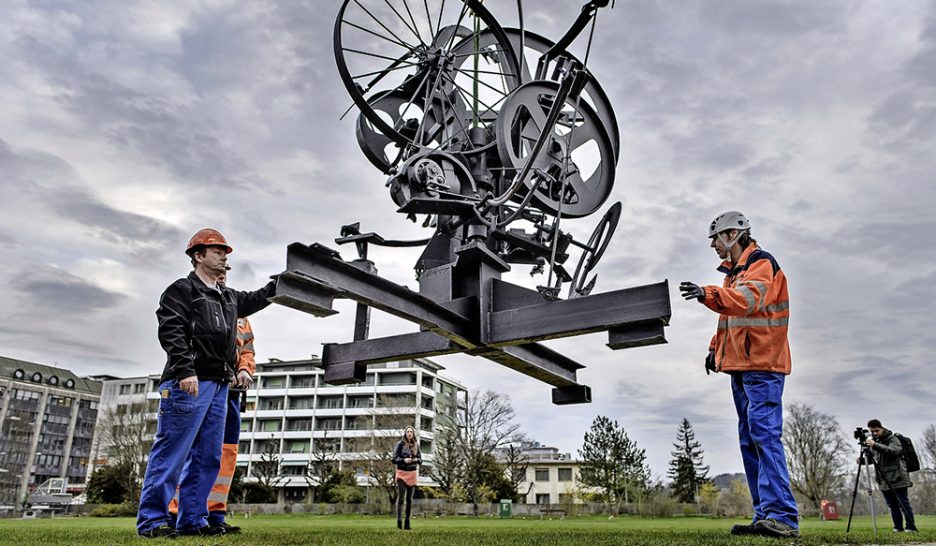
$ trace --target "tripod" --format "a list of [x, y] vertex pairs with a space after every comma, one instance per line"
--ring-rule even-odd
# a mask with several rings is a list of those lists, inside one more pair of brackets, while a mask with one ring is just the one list
[[855, 502], [860, 482], [861, 469], [863, 465], [868, 467], [866, 474], [868, 501], [871, 515], [875, 540], [877, 537], [877, 532], [875, 511], [873, 499], [873, 491], [871, 477], [871, 472], [872, 458], [868, 448], [862, 445], [860, 456], [860, 460], [856, 474], [854, 486], [846, 531], [847, 534], [850, 530]]

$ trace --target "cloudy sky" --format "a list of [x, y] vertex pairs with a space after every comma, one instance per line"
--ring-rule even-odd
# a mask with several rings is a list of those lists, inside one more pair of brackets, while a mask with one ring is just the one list
[[[674, 307], [667, 345], [612, 352], [601, 334], [549, 344], [587, 365], [578, 378], [593, 389], [592, 405], [552, 407], [548, 386], [475, 357], [441, 357], [448, 374], [470, 387], [510, 393], [523, 427], [536, 440], [573, 453], [597, 413], [617, 419], [648, 454], [655, 475], [664, 475], [678, 422], [684, 415], [693, 423], [714, 473], [740, 471], [728, 377], [704, 375], [702, 361], [717, 318], [701, 306], [678, 299], [677, 282], [721, 283], [705, 229], [717, 212], [739, 208], [751, 218], [755, 237], [776, 256], [791, 282], [793, 373], [788, 380], [785, 402], [805, 402], [836, 416], [845, 431], [873, 417], [914, 437], [936, 419], [934, 382], [936, 269], [930, 237], [936, 226], [936, 4], [926, 1], [625, 1], [600, 13], [589, 65], [611, 97], [621, 129], [621, 154], [611, 202], [621, 200], [625, 209], [613, 244], [598, 269], [600, 291], [670, 280]], [[141, 375], [160, 371], [165, 358], [155, 339], [155, 307], [162, 289], [189, 270], [183, 247], [193, 232], [207, 225], [221, 229], [233, 245], [231, 285], [248, 290], [285, 267], [285, 247], [293, 241], [330, 243], [342, 224], [358, 221], [389, 238], [420, 238], [427, 233], [395, 213], [380, 173], [368, 164], [355, 142], [353, 116], [338, 120], [350, 103], [335, 69], [331, 33], [338, 2], [137, 1], [35, 2], [5, 1], [0, 24], [0, 267], [0, 355], [63, 366], [83, 374]], [[321, 320], [275, 305], [253, 319], [259, 358], [299, 359], [321, 351], [321, 342], [350, 340], [353, 307], [344, 301], [339, 315]], [[540, 0], [526, 3], [526, 28], [557, 39], [579, 11], [580, 1]], [[371, 252], [383, 276], [414, 287], [414, 252], [380, 249]], [[515, 3], [501, 0], [485, 4], [507, 25], [516, 22]], [[375, 316], [374, 336], [411, 330], [406, 324]], [[563, 223], [564, 228], [586, 238], [596, 217]], [[519, 266], [509, 279], [530, 286], [544, 282]]]

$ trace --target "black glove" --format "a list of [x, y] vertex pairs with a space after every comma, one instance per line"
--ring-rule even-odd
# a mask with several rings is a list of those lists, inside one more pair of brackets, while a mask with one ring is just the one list
[[704, 301], [705, 295], [704, 288], [687, 281], [681, 283], [679, 288], [682, 293], [681, 295], [687, 300], [693, 299], [697, 299], [701, 302]]
[[710, 350], [705, 360], [705, 366], [706, 374], [708, 375], [712, 372], [717, 372], [715, 358], [715, 350]]

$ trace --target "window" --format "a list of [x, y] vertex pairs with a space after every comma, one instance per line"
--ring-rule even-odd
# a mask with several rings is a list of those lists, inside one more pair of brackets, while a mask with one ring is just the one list
[[312, 419], [287, 419], [287, 431], [307, 431], [312, 430]]
[[289, 409], [311, 409], [314, 407], [313, 404], [314, 398], [310, 396], [308, 397], [290, 397], [289, 402]]
[[243, 432], [250, 432], [251, 422], [247, 420], [242, 420], [241, 422], [240, 431]]
[[291, 378], [290, 383], [292, 388], [311, 388], [315, 386], [315, 376], [297, 376]]
[[275, 389], [280, 389], [285, 388], [286, 380], [285, 376], [277, 376], [275, 377], [264, 377], [262, 383], [262, 388]]
[[317, 419], [316, 426], [317, 430], [341, 430], [341, 417], [337, 418], [321, 418]]
[[423, 417], [421, 419], [421, 429], [427, 431], [432, 431], [433, 429], [433, 421], [431, 418]]
[[[283, 465], [281, 469], [280, 475], [285, 476], [305, 476], [306, 467], [297, 465]], [[300, 491], [303, 493], [305, 491]]]
[[421, 403], [421, 407], [424, 409], [431, 410], [433, 409], [433, 398], [428, 396], [423, 396], [422, 399]]
[[250, 440], [240, 441], [238, 448], [238, 453], [249, 454], [250, 452]]
[[573, 477], [572, 472], [572, 468], [563, 468], [559, 467], [558, 470], [558, 481], [572, 481]]
[[422, 386], [427, 388], [429, 389], [433, 389], [434, 385], [434, 381], [433, 377], [428, 375], [424, 373], [422, 376]]
[[265, 432], [273, 432], [281, 430], [281, 421], [278, 419], [274, 420], [264, 420], [258, 421], [258, 431]]
[[416, 385], [416, 374], [411, 372], [405, 372], [403, 373], [384, 373], [380, 375], [380, 385]]
[[373, 396], [349, 396], [347, 402], [347, 408], [369, 408], [373, 407]]
[[317, 407], [323, 409], [337, 409], [343, 407], [343, 396], [330, 396], [328, 397], [319, 397], [318, 400]]
[[125, 395], [130, 394], [131, 385], [129, 384], [122, 384], [124, 385], [120, 385], [119, 394], [120, 395]]
[[310, 442], [307, 440], [293, 440], [287, 442], [287, 453], [307, 453], [309, 449]]
[[536, 494], [536, 504], [541, 505], [546, 505], [550, 504], [550, 494]]
[[145, 383], [138, 383], [133, 385], [133, 393], [136, 394], [143, 393], [145, 390]]
[[259, 410], [283, 410], [283, 398], [261, 398], [260, 403]]
[[542, 481], [549, 482], [549, 468], [535, 468], [535, 481]]

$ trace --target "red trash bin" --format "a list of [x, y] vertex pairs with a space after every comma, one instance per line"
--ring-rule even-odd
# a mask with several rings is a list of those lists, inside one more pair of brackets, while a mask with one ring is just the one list
[[836, 520], [840, 519], [838, 511], [837, 503], [833, 501], [825, 500], [821, 500], [821, 506], [822, 518], [827, 521], [830, 520]]

